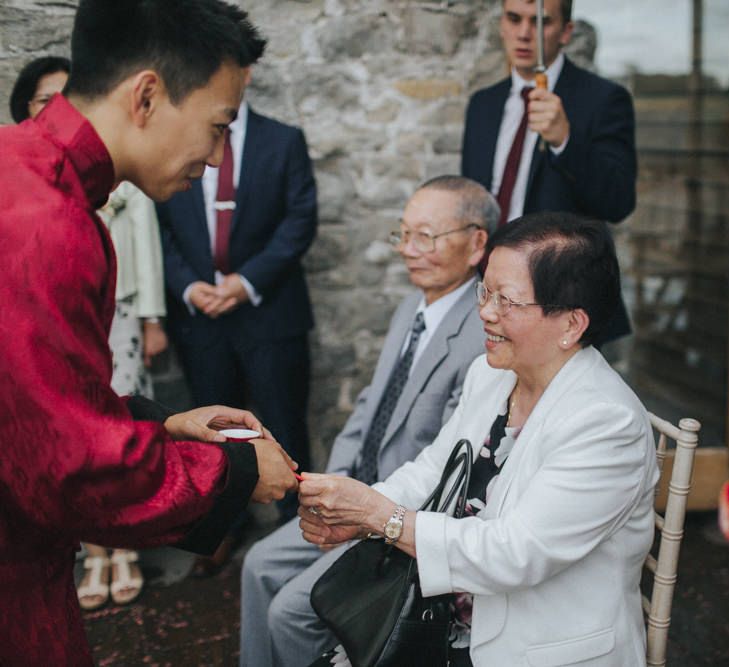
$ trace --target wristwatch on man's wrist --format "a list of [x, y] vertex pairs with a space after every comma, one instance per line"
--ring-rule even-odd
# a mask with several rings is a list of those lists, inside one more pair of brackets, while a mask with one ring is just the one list
[[403, 519], [407, 509], [403, 506], [398, 504], [389, 520], [384, 524], [383, 531], [386, 544], [393, 544], [397, 542], [402, 535], [403, 527]]

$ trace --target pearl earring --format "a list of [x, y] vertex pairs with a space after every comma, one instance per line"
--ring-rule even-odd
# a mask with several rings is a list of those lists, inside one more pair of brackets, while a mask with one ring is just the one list
[[567, 346], [568, 343], [567, 340], [563, 340], [562, 343], [563, 346]]

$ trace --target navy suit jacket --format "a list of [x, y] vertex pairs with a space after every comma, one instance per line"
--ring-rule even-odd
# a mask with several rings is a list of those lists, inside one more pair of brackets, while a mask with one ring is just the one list
[[[557, 157], [550, 150], [540, 151], [536, 144], [531, 163], [524, 206], [524, 213], [544, 211], [568, 211], [611, 222], [620, 222], [635, 209], [637, 167], [635, 140], [634, 111], [630, 95], [623, 87], [578, 67], [566, 58], [553, 92], [560, 97], [570, 124], [570, 137], [564, 151]], [[462, 174], [483, 184], [487, 189], [491, 188], [495, 152], [502, 116], [512, 83], [510, 77], [490, 87], [479, 91], [472, 96], [467, 109], [462, 152]], [[603, 343], [629, 333], [630, 326], [625, 306], [621, 303], [620, 309], [598, 343]]]
[[313, 326], [312, 310], [300, 259], [315, 238], [317, 221], [316, 187], [304, 136], [301, 130], [260, 115], [249, 109], [240, 180], [236, 195], [237, 205], [233, 219], [229, 251], [232, 270], [244, 276], [262, 297], [262, 303], [256, 307], [247, 302], [215, 321], [199, 312], [191, 316], [182, 299], [183, 291], [194, 281], [214, 282], [214, 269], [201, 182], [195, 180], [191, 190], [178, 194], [157, 208], [160, 223], [168, 298], [168, 322], [173, 336], [193, 345], [204, 345], [223, 335], [247, 336], [254, 341], [301, 336]]
[[[560, 97], [570, 124], [570, 138], [564, 151], [558, 156], [535, 148], [531, 164], [523, 213], [542, 211], [569, 211], [612, 222], [619, 222], [635, 209], [637, 165], [635, 148], [633, 104], [629, 93], [622, 87], [576, 66], [567, 57], [553, 92]], [[504, 108], [511, 88], [511, 77], [472, 95], [467, 110], [462, 155], [462, 174], [483, 184], [487, 189], [491, 188], [495, 150]]]

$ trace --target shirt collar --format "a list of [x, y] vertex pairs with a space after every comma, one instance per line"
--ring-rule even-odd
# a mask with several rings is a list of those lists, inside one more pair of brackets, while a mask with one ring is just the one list
[[[549, 91], [553, 91], [557, 81], [561, 73], [564, 63], [565, 57], [561, 50], [555, 59], [546, 71]], [[511, 75], [512, 83], [511, 94], [519, 94], [523, 87], [534, 87], [534, 81], [523, 79], [512, 66]]]
[[78, 176], [87, 198], [92, 208], [96, 209], [104, 205], [114, 184], [114, 171], [112, 159], [105, 145], [89, 121], [62, 95], [56, 93], [35, 121], [40, 127], [41, 131], [47, 134], [55, 143], [60, 144]]
[[474, 279], [472, 279], [426, 306], [424, 296], [421, 300], [416, 312], [423, 312], [426, 326], [426, 331], [432, 332], [436, 330], [442, 320], [450, 309], [468, 289], [474, 290]]
[[236, 119], [228, 126], [233, 137], [237, 134], [243, 134], [244, 136], [247, 127], [248, 113], [249, 108], [247, 102], [243, 101], [240, 106], [238, 112]]
[[[228, 129], [230, 133], [230, 140], [233, 157], [234, 171], [234, 183], [237, 188], [240, 176], [240, 157], [243, 152], [244, 143], [247, 130], [247, 124], [249, 112], [249, 107], [246, 101], [243, 101], [240, 106], [235, 120], [229, 124]], [[218, 167], [213, 167], [207, 164], [202, 177], [203, 186], [205, 193], [205, 199], [214, 202], [216, 194], [218, 179]]]

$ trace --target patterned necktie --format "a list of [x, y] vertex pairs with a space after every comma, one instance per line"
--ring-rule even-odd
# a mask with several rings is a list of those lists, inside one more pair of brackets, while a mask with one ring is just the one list
[[223, 159], [218, 172], [218, 185], [215, 205], [216, 215], [216, 234], [214, 250], [214, 268], [224, 274], [229, 274], [229, 244], [233, 215], [235, 208], [235, 192], [233, 178], [233, 157], [230, 139], [230, 131], [226, 129]]
[[367, 484], [374, 484], [377, 480], [377, 462], [380, 445], [389, 424], [393, 412], [406, 383], [420, 336], [425, 327], [423, 312], [418, 312], [415, 318], [409, 343], [405, 352], [399, 360], [393, 370], [381, 400], [379, 404], [364, 443], [361, 463], [356, 472], [356, 478]]
[[501, 211], [499, 222], [499, 226], [505, 225], [508, 220], [511, 199], [518, 173], [526, 133], [528, 117], [528, 98], [531, 88], [529, 87], [523, 87], [520, 92], [521, 97], [524, 103], [524, 108], [523, 115], [515, 136], [507, 158], [497, 198]]

